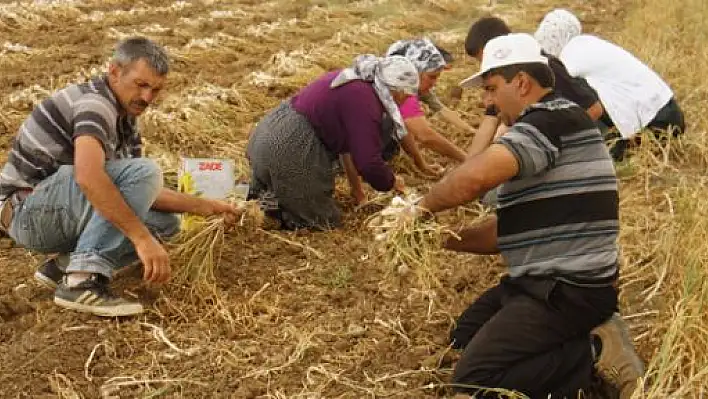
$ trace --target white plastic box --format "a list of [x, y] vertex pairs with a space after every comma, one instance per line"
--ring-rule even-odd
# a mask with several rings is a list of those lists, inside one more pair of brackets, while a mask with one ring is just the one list
[[193, 180], [196, 192], [194, 194], [201, 197], [215, 199], [226, 199], [234, 193], [235, 188], [234, 165], [231, 160], [210, 158], [182, 158], [178, 174], [178, 180], [186, 173], [190, 174]]

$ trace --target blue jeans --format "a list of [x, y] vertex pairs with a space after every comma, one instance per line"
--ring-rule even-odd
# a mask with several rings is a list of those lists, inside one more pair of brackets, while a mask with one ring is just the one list
[[[66, 272], [98, 273], [111, 278], [114, 271], [131, 263], [138, 259], [133, 245], [119, 230], [95, 211], [75, 181], [73, 166], [61, 166], [56, 173], [41, 182], [25, 200], [15, 206], [13, 219], [9, 234], [19, 244], [30, 250], [42, 253], [55, 253], [70, 254]], [[158, 166], [148, 158], [107, 161], [105, 170], [128, 204], [153, 234], [159, 238], [168, 238], [179, 231], [179, 218], [173, 214], [150, 210], [162, 187], [162, 174]]]

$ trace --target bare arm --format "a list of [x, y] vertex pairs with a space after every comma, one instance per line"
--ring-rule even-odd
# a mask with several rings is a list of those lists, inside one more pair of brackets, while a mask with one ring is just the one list
[[600, 101], [596, 101], [591, 107], [586, 110], [587, 113], [593, 121], [597, 121], [598, 120], [602, 117], [604, 110], [602, 105]]
[[348, 180], [350, 185], [351, 193], [355, 200], [356, 200], [357, 204], [363, 202], [365, 199], [365, 195], [361, 181], [361, 180], [353, 162], [350, 154], [340, 154], [340, 160], [343, 166]]
[[151, 233], [125, 201], [122, 195], [105, 170], [105, 154], [101, 143], [96, 139], [90, 136], [80, 136], [75, 141], [75, 178], [82, 191], [90, 203], [102, 216], [119, 230], [135, 244], [148, 239], [152, 237]]
[[148, 229], [126, 202], [118, 189], [105, 171], [105, 153], [101, 143], [95, 138], [88, 135], [76, 137], [75, 144], [74, 174], [77, 183], [88, 200], [97, 212], [125, 235], [133, 244], [140, 259], [143, 263], [145, 271], [144, 276], [146, 280], [157, 282], [167, 281], [171, 273], [169, 266], [169, 258], [167, 253], [151, 234]]
[[153, 204], [152, 209], [164, 212], [175, 213], [187, 213], [205, 216], [212, 215], [212, 207], [208, 200], [201, 199], [187, 194], [181, 193], [171, 189], [163, 188], [159, 193], [157, 198]]
[[450, 123], [459, 129], [466, 132], [473, 134], [475, 133], [475, 129], [471, 127], [471, 126], [461, 119], [460, 115], [456, 112], [444, 106], [439, 112], [442, 117]]
[[211, 199], [201, 198], [175, 191], [167, 188], [163, 188], [158, 195], [157, 199], [153, 204], [152, 209], [165, 212], [174, 213], [188, 213], [203, 216], [210, 216], [220, 214], [223, 216], [227, 224], [233, 223], [242, 214], [242, 210], [233, 205], [225, 201]]
[[501, 123], [497, 128], [495, 135], [493, 140], [496, 140], [503, 136], [509, 131], [509, 127], [507, 126], [503, 123]]
[[429, 167], [427, 163], [424, 159], [417, 144], [413, 135], [409, 131], [409, 134], [406, 134], [401, 141], [401, 146], [406, 153], [411, 157], [416, 167], [420, 170], [424, 172], [429, 172]]
[[496, 215], [492, 215], [473, 225], [462, 228], [457, 234], [460, 238], [454, 237], [449, 237], [443, 245], [444, 248], [452, 251], [463, 252], [485, 255], [498, 254], [499, 250], [497, 246], [498, 239], [497, 234], [497, 219]]
[[466, 153], [446, 138], [431, 127], [424, 116], [410, 118], [405, 120], [405, 124], [408, 131], [413, 134], [416, 140], [420, 143], [422, 147], [427, 148], [439, 154], [462, 163], [466, 157]]
[[498, 127], [501, 121], [495, 116], [484, 115], [482, 121], [474, 138], [467, 151], [467, 155], [468, 157], [477, 155], [481, 153], [490, 146], [495, 136]]
[[477, 198], [482, 194], [517, 175], [519, 171], [519, 164], [512, 152], [503, 145], [499, 144], [494, 144], [477, 156], [469, 157], [464, 163], [453, 170], [440, 181], [432, 187], [428, 193], [421, 201], [419, 205], [423, 208], [433, 213], [456, 207]]

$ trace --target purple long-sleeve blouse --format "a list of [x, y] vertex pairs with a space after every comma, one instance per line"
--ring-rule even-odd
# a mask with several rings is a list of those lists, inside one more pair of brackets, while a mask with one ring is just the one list
[[331, 83], [339, 72], [335, 71], [325, 74], [301, 90], [292, 98], [291, 103], [294, 109], [305, 116], [313, 126], [319, 138], [329, 150], [337, 154], [350, 153], [356, 169], [366, 182], [379, 191], [389, 191], [394, 185], [394, 174], [382, 158], [381, 123], [384, 109], [374, 90], [372, 84], [364, 81], [353, 81], [336, 88], [330, 88]]

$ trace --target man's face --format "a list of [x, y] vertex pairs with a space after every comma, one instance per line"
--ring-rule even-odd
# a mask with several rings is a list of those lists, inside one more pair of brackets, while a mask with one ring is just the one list
[[419, 94], [426, 94], [430, 92], [430, 91], [435, 85], [442, 71], [438, 70], [439, 71], [425, 72], [421, 73], [420, 75]]
[[495, 105], [499, 112], [498, 116], [502, 122], [508, 126], [512, 125], [525, 106], [522, 100], [522, 94], [524, 83], [522, 73], [515, 76], [510, 82], [506, 82], [504, 78], [500, 75], [492, 75], [484, 79], [483, 87], [484, 89], [484, 101], [486, 106]]
[[163, 87], [166, 77], [157, 73], [145, 60], [141, 59], [128, 65], [123, 66], [112, 64], [109, 67], [109, 79], [111, 87], [119, 102], [128, 114], [135, 116], [142, 114], [145, 110], [155, 99]]

